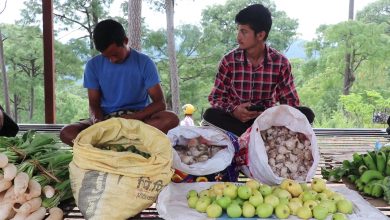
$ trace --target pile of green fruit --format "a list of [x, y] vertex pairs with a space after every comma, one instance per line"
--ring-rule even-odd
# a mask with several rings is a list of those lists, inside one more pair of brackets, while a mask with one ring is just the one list
[[378, 151], [369, 151], [366, 153], [359, 154], [354, 152], [352, 160], [344, 160], [341, 166], [329, 169], [323, 168], [321, 169], [321, 173], [324, 178], [330, 181], [340, 181], [345, 176], [351, 183], [355, 184], [357, 190], [365, 194], [366, 195], [378, 198], [382, 197], [390, 204], [390, 148], [382, 148]]
[[303, 219], [309, 219], [314, 217], [316, 219], [325, 219], [331, 214], [333, 220], [337, 220], [348, 219], [347, 215], [353, 213], [353, 204], [341, 194], [333, 191], [326, 187], [326, 180], [319, 178], [314, 178], [310, 184], [300, 183], [286, 178], [280, 185], [272, 186], [264, 184], [252, 179], [248, 180], [245, 184], [237, 185], [231, 182], [217, 183], [208, 188], [198, 192], [195, 190], [188, 191], [187, 196], [188, 207], [196, 210], [201, 213], [205, 213], [209, 218], [217, 218], [226, 213], [228, 217], [233, 218], [243, 217], [248, 218], [256, 217], [263, 218], [268, 218], [273, 215], [280, 219], [287, 219], [291, 214]]

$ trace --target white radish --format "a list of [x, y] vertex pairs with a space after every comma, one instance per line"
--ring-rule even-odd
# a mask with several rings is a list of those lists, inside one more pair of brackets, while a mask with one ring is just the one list
[[26, 192], [27, 188], [28, 188], [29, 178], [28, 174], [24, 172], [19, 172], [14, 179], [14, 191], [16, 196], [18, 196]]
[[12, 181], [4, 179], [1, 179], [0, 182], [0, 192], [6, 191], [8, 189], [12, 186]]
[[13, 203], [5, 203], [0, 205], [0, 219], [8, 219], [12, 217], [13, 217], [14, 213], [15, 213], [13, 209]]
[[8, 162], [8, 158], [4, 153], [0, 153], [0, 168], [3, 168], [8, 164], [9, 160]]
[[6, 191], [2, 191], [4, 192], [0, 192], [0, 204], [3, 202]]
[[62, 220], [63, 218], [63, 213], [62, 209], [61, 209], [57, 207], [54, 207], [49, 209], [49, 216], [45, 219], [48, 220]]
[[16, 213], [15, 216], [10, 220], [25, 220], [26, 218], [29, 214], [30, 213]]
[[28, 217], [24, 219], [27, 220], [40, 220], [44, 219], [44, 218], [46, 214], [46, 209], [44, 207], [40, 207], [39, 209], [27, 216]]
[[43, 194], [44, 194], [46, 198], [51, 198], [53, 197], [55, 193], [55, 189], [51, 186], [49, 185], [47, 185], [43, 187]]
[[11, 186], [6, 192], [4, 196], [3, 201], [2, 200], [1, 204], [6, 203], [10, 203], [14, 204], [15, 203], [19, 203], [21, 204], [27, 201], [25, 194], [24, 194], [17, 196], [15, 194], [14, 190], [14, 186]]
[[19, 203], [15, 203], [13, 207], [14, 210], [18, 213], [30, 213], [34, 212], [40, 208], [42, 203], [42, 199], [39, 197], [35, 198], [34, 198], [28, 201], [27, 201], [20, 206], [20, 204]]
[[11, 186], [6, 192], [4, 196], [3, 201], [6, 201], [7, 202], [15, 200], [16, 198], [14, 191], [14, 186]]
[[14, 179], [17, 173], [17, 168], [14, 164], [10, 163], [9, 163], [3, 168], [4, 174], [4, 179], [9, 180], [10, 180], [10, 181]]
[[25, 195], [27, 200], [29, 200], [33, 198], [39, 197], [41, 194], [42, 188], [40, 184], [36, 180], [32, 179], [30, 179], [28, 185], [28, 187], [26, 195]]

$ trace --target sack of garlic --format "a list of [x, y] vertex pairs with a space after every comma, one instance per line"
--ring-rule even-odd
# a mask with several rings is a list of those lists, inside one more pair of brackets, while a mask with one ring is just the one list
[[287, 178], [296, 180], [300, 182], [309, 181], [315, 174], [319, 161], [320, 157], [315, 134], [310, 124], [305, 116], [298, 110], [287, 105], [280, 105], [265, 110], [255, 121], [252, 127], [245, 133], [240, 138], [246, 141], [241, 140], [240, 143], [247, 143], [247, 146], [240, 146], [240, 151], [245, 151], [246, 163], [240, 166], [241, 171], [250, 178], [254, 178], [267, 184], [280, 184], [283, 179]]
[[175, 174], [172, 178], [172, 182], [189, 182], [212, 181], [236, 181], [238, 177], [238, 168], [232, 163], [235, 152], [235, 149], [231, 141], [227, 135], [221, 131], [211, 127], [179, 126], [169, 131], [167, 135], [171, 142], [173, 149], [173, 162], [172, 166], [175, 170]]
[[290, 130], [284, 126], [273, 126], [265, 130], [260, 131], [260, 134], [264, 142], [265, 148], [268, 158], [268, 163], [274, 173], [278, 176], [285, 178], [297, 180], [301, 181], [305, 181], [308, 171], [313, 164], [313, 158], [311, 148], [311, 144], [304, 134]]

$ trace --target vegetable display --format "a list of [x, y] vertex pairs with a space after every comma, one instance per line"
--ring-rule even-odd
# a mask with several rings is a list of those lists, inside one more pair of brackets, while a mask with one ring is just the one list
[[319, 219], [328, 219], [331, 215], [335, 220], [337, 215], [343, 219], [347, 219], [349, 214], [352, 214], [354, 207], [352, 202], [344, 197], [341, 193], [336, 192], [327, 187], [325, 179], [313, 178], [312, 183], [299, 183], [294, 180], [288, 179], [284, 179], [280, 185], [272, 186], [261, 183], [253, 179], [249, 179], [245, 184], [239, 185], [231, 182], [217, 183], [208, 188], [201, 191], [191, 190], [187, 191], [187, 203], [188, 207], [206, 215], [211, 218], [218, 218], [225, 215], [231, 218], [241, 218], [239, 217], [252, 218], [256, 217], [263, 218], [272, 218], [286, 219], [292, 216], [296, 216], [301, 219], [308, 219], [312, 218]]
[[47, 134], [37, 133], [36, 131], [30, 130], [21, 136], [13, 137], [0, 137], [0, 215], [0, 219], [44, 219], [48, 210], [49, 214], [48, 220], [63, 219], [63, 211], [57, 207], [61, 201], [68, 199], [73, 198], [69, 178], [69, 173], [68, 166], [72, 159], [72, 151], [68, 148], [58, 142], [56, 138]]
[[360, 154], [355, 152], [352, 156], [352, 160], [344, 160], [340, 166], [329, 169], [321, 168], [321, 173], [324, 178], [330, 181], [336, 182], [340, 181], [343, 177], [347, 177], [347, 180], [355, 185], [357, 190], [366, 195], [378, 198], [384, 197], [382, 198], [390, 204], [390, 147], [383, 147], [379, 150], [375, 150]]
[[111, 145], [99, 145], [95, 147], [102, 149], [103, 150], [109, 150], [119, 152], [130, 152], [138, 154], [146, 158], [147, 159], [151, 157], [151, 156], [149, 153], [145, 152], [139, 150], [136, 146], [132, 145], [127, 146], [118, 144], [115, 144]]

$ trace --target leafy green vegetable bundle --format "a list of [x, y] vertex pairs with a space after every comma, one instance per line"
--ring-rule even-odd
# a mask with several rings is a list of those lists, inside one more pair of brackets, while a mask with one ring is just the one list
[[[73, 198], [69, 178], [69, 171], [68, 166], [73, 157], [71, 149], [60, 143], [55, 136], [46, 134], [38, 133], [34, 130], [30, 130], [21, 136], [13, 137], [0, 137], [0, 165], [3, 185], [0, 189], [0, 192], [5, 192], [5, 196], [0, 201], [9, 205], [11, 209], [16, 210], [16, 214], [11, 211], [3, 215], [14, 215], [31, 214], [35, 213], [39, 216], [43, 214], [43, 218], [46, 214], [46, 210], [58, 206], [61, 201], [68, 199]], [[57, 207], [55, 212], [62, 212]], [[6, 218], [10, 216], [2, 216]]]

